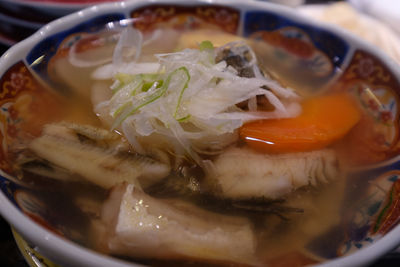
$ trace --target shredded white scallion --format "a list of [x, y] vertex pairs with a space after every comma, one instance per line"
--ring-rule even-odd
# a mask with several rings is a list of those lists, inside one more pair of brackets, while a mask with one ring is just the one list
[[[282, 87], [278, 82], [261, 74], [257, 67], [257, 61], [254, 52], [246, 44], [239, 42], [235, 42], [218, 49], [233, 47], [237, 49], [245, 49], [250, 52], [250, 60], [245, 64], [255, 70], [255, 78], [238, 77], [238, 71], [224, 61], [215, 62], [216, 53], [221, 50], [213, 49], [186, 49], [180, 52], [155, 55], [159, 62], [145, 62], [137, 63], [139, 49], [136, 48], [135, 60], [128, 65], [123, 75], [117, 73], [114, 79], [119, 81], [113, 84], [112, 88], [114, 95], [108, 102], [110, 115], [114, 118], [113, 128], [119, 128], [126, 136], [128, 141], [140, 152], [144, 149], [139, 140], [152, 135], [165, 136], [166, 140], [176, 139], [171, 145], [174, 152], [184, 151], [184, 156], [192, 159], [202, 166], [202, 160], [192, 147], [192, 141], [198, 143], [199, 139], [212, 137], [234, 132], [246, 122], [254, 120], [292, 117], [298, 115], [301, 109], [297, 101], [298, 96], [291, 89]], [[132, 43], [136, 46], [143, 41], [134, 29], [132, 35], [123, 39], [115, 51], [113, 66], [120, 71], [122, 47]], [[272, 111], [257, 111], [257, 103], [256, 96], [264, 95], [276, 109]], [[98, 71], [99, 77], [104, 77], [111, 72], [111, 65], [101, 67]], [[248, 99], [249, 111], [244, 111], [235, 105]], [[263, 89], [266, 85], [270, 90]]]

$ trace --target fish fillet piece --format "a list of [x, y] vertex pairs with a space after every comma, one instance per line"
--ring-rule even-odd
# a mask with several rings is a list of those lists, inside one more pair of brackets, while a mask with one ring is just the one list
[[133, 185], [124, 183], [114, 188], [109, 198], [103, 206], [102, 219], [106, 226], [106, 237], [102, 242], [106, 248], [106, 252], [114, 254], [149, 258], [168, 259], [181, 258], [206, 260], [211, 261], [223, 261], [244, 263], [254, 265], [256, 261], [254, 256], [255, 246], [255, 239], [251, 225], [248, 219], [244, 218], [217, 214], [200, 208], [186, 202], [175, 200], [157, 199], [148, 195]]
[[[115, 135], [103, 129], [87, 126], [61, 123], [59, 124], [52, 124], [45, 127], [42, 135], [31, 142], [28, 147], [42, 161], [41, 164], [46, 163], [56, 167], [59, 170], [65, 170], [64, 176], [70, 176], [76, 180], [76, 176], [80, 177], [101, 187], [108, 189], [118, 183], [125, 181], [146, 187], [154, 183], [167, 176], [170, 171], [170, 166], [147, 157], [118, 150], [118, 145]], [[39, 165], [29, 164], [31, 170], [38, 170]], [[51, 177], [51, 174], [46, 175]]]
[[273, 199], [281, 198], [299, 188], [309, 185], [316, 186], [320, 183], [325, 183], [337, 177], [340, 173], [338, 160], [334, 151], [329, 149], [308, 152], [281, 154], [263, 154], [252, 150], [248, 148], [235, 148], [229, 149], [217, 157], [214, 163], [215, 168], [214, 175], [207, 178], [217, 185], [222, 192], [223, 196], [231, 198], [242, 198], [263, 197]]

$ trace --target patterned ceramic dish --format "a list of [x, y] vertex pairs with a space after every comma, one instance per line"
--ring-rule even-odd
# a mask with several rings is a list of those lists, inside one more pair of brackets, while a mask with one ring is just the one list
[[26, 8], [24, 7], [32, 8], [40, 12], [44, 12], [50, 15], [54, 15], [59, 16], [66, 15], [72, 12], [88, 7], [92, 5], [104, 3], [109, 2], [116, 2], [121, 0], [1, 0], [9, 6], [12, 5], [16, 8]]
[[[48, 14], [45, 9], [40, 9], [30, 6], [28, 6], [16, 3], [11, 3], [7, 1], [0, 1], [0, 11], [1, 13], [17, 19], [33, 23], [34, 24], [43, 24], [42, 26], [60, 17], [60, 15]], [[68, 13], [64, 13], [61, 15], [65, 15]]]
[[0, 33], [5, 36], [6, 36], [11, 40], [15, 40], [15, 43], [24, 39], [28, 37], [38, 30], [40, 27], [39, 25], [19, 20], [0, 13]]
[[58, 267], [58, 266], [54, 264], [47, 259], [42, 256], [30, 245], [14, 230], [11, 230], [18, 248], [25, 260], [28, 264], [31, 267], [41, 267], [45, 266], [50, 267]]
[[330, 229], [323, 235], [309, 243], [303, 251], [297, 251], [292, 255], [284, 255], [304, 264], [320, 264], [328, 266], [356, 266], [369, 263], [400, 244], [400, 191], [399, 124], [400, 74], [399, 67], [381, 52], [337, 28], [315, 24], [284, 7], [253, 1], [240, 2], [212, 0], [186, 2], [172, 1], [138, 1], [126, 3], [114, 3], [92, 7], [52, 22], [24, 41], [14, 46], [2, 56], [0, 66], [1, 83], [0, 102], [0, 165], [1, 169], [0, 186], [0, 212], [30, 244], [34, 244], [35, 250], [56, 263], [65, 266], [133, 266], [131, 263], [94, 252], [66, 239], [70, 234], [67, 227], [55, 220], [54, 211], [32, 190], [21, 185], [13, 175], [13, 163], [7, 152], [9, 144], [25, 134], [36, 135], [55, 102], [52, 95], [46, 88], [46, 84], [54, 83], [47, 69], [54, 59], [62, 58], [72, 45], [86, 35], [100, 31], [105, 23], [133, 18], [143, 18], [135, 26], [144, 31], [157, 28], [160, 24], [178, 28], [192, 29], [210, 27], [262, 41], [270, 53], [270, 61], [284, 72], [288, 80], [295, 80], [299, 83], [312, 82], [312, 88], [323, 90], [347, 90], [352, 92], [365, 110], [366, 118], [374, 126], [366, 131], [354, 131], [354, 143], [363, 142], [362, 151], [354, 151], [368, 167], [353, 172], [346, 186], [346, 197], [354, 207], [342, 207], [341, 215], [346, 222]]

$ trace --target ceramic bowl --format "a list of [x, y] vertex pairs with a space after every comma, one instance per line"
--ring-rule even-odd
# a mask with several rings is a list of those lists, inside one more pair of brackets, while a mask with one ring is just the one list
[[[16, 9], [20, 11], [26, 9], [38, 12], [42, 15], [41, 19], [43, 19], [43, 14], [45, 18], [57, 17], [65, 15], [93, 5], [98, 4], [109, 2], [117, 2], [120, 0], [3, 0], [5, 6], [9, 9]], [[28, 17], [37, 15], [37, 14], [24, 14]]]
[[346, 222], [331, 229], [307, 245], [304, 251], [296, 254], [301, 262], [333, 266], [352, 266], [367, 265], [400, 244], [400, 181], [399, 134], [400, 68], [382, 52], [345, 32], [337, 28], [310, 21], [287, 8], [263, 2], [210, 0], [196, 1], [140, 1], [113, 3], [91, 7], [52, 22], [27, 39], [15, 45], [1, 57], [0, 68], [0, 174], [0, 210], [2, 215], [29, 243], [34, 244], [36, 250], [56, 263], [65, 266], [132, 266], [134, 263], [100, 254], [67, 239], [68, 229], [61, 223], [56, 223], [53, 216], [55, 211], [33, 190], [20, 183], [13, 170], [13, 160], [8, 155], [8, 146], [26, 134], [35, 135], [39, 131], [46, 113], [51, 112], [51, 105], [45, 104], [52, 96], [47, 89], [47, 85], [55, 85], [48, 68], [55, 58], [63, 57], [73, 44], [84, 36], [101, 31], [106, 23], [135, 18], [143, 18], [134, 26], [143, 31], [157, 29], [160, 25], [177, 28], [193, 29], [210, 27], [260, 41], [269, 52], [269, 61], [276, 72], [282, 72], [286, 79], [301, 84], [311, 84], [310, 90], [317, 92], [321, 90], [348, 90], [357, 98], [372, 126], [368, 131], [355, 131], [353, 143], [363, 142], [362, 151], [353, 151], [359, 154], [364, 167], [349, 174], [345, 196], [353, 206], [349, 214], [349, 206], [342, 207], [341, 215]]

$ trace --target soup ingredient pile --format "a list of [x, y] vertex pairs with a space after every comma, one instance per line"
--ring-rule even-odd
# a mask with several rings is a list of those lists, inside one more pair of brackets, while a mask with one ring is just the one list
[[[229, 43], [216, 49], [210, 41], [203, 41], [197, 49], [186, 49], [178, 52], [154, 55], [158, 62], [141, 62], [135, 61], [125, 64], [123, 68], [119, 67], [115, 63], [101, 67], [95, 71], [95, 76], [109, 75], [109, 72], [114, 72], [113, 96], [108, 102], [99, 104], [102, 108], [107, 107], [113, 119], [112, 128], [122, 131], [136, 151], [144, 152], [147, 141], [169, 144], [169, 150], [175, 154], [188, 157], [196, 162], [202, 163], [197, 151], [209, 150], [213, 144], [228, 142], [224, 140], [234, 140], [238, 130], [245, 122], [262, 119], [283, 118], [292, 117], [298, 115], [301, 109], [298, 103], [299, 96], [289, 88], [285, 88], [259, 69], [256, 57], [251, 48], [245, 42], [239, 41]], [[258, 109], [257, 97], [263, 97], [271, 107], [268, 111]], [[246, 102], [244, 110], [238, 104]]]

